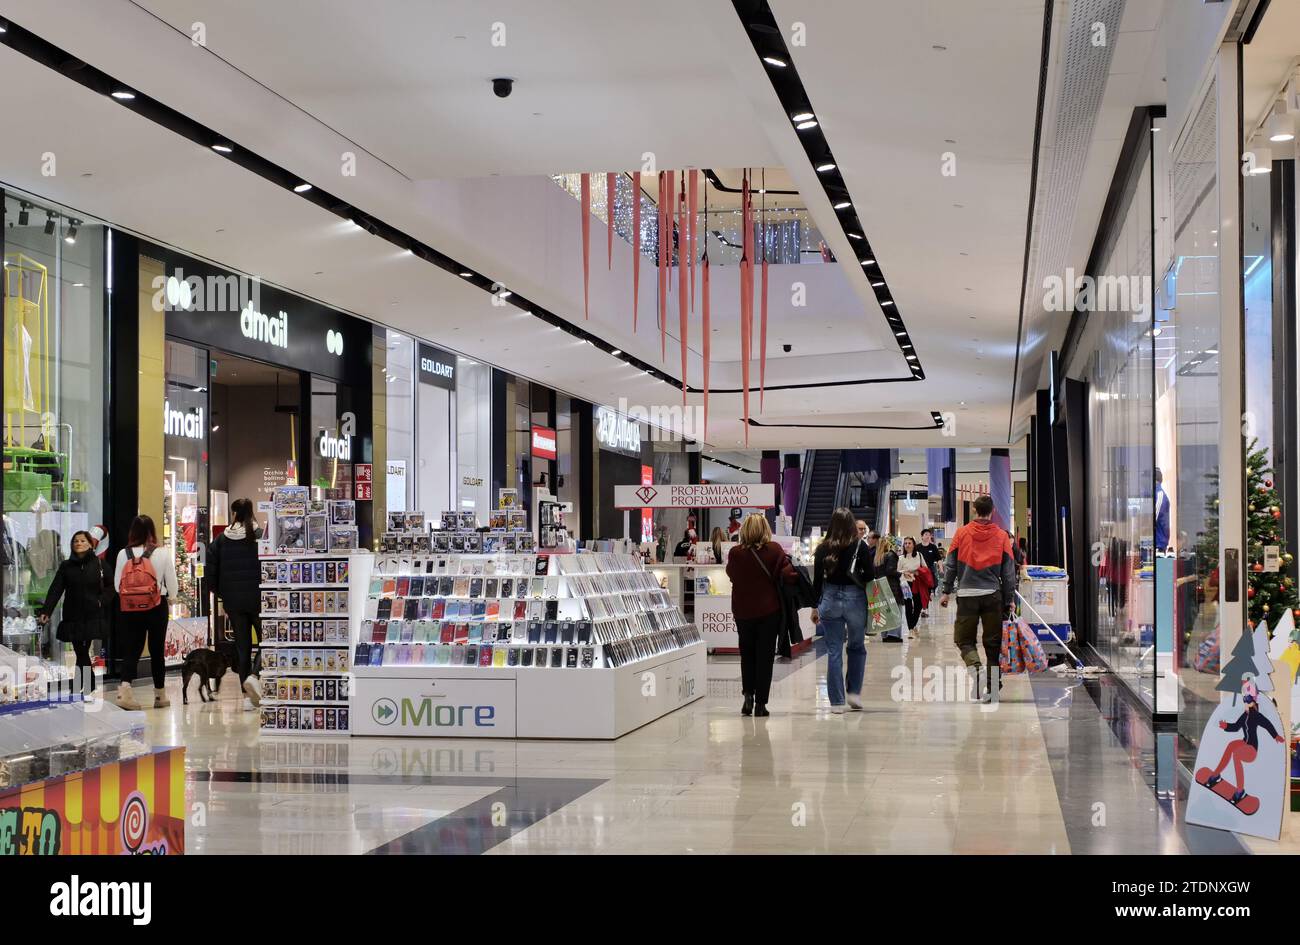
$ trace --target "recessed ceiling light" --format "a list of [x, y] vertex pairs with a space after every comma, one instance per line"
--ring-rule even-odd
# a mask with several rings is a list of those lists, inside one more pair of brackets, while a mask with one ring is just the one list
[[807, 130], [816, 127], [818, 123], [814, 120], [807, 120], [798, 123], [795, 127], [799, 130]]
[[891, 300], [886, 300], [880, 303], [883, 306], [891, 306], [895, 303]]
[[615, 356], [619, 355], [623, 354], [622, 353], [621, 349], [615, 349], [611, 351], [611, 354]]
[[473, 275], [473, 273], [468, 271], [463, 271], [458, 274], [462, 277], [467, 278], [471, 278]]
[[874, 258], [861, 259], [859, 263], [863, 266], [873, 265], [875, 262]]
[[792, 120], [796, 122], [801, 122], [811, 120], [815, 117], [813, 113], [809, 112], [804, 112], [792, 116]]
[[881, 281], [873, 282], [870, 284], [874, 287], [881, 287], [885, 285], [885, 282]]
[[295, 193], [304, 193], [312, 189], [312, 185], [310, 183], [303, 182], [296, 185], [293, 189]]
[[834, 205], [834, 209], [840, 210], [841, 209], [846, 209], [852, 206], [850, 201], [843, 201]]
[[828, 162], [817, 166], [816, 170], [820, 173], [825, 173], [835, 169], [837, 165]]
[[513, 294], [510, 290], [505, 290], [498, 293], [498, 297], [502, 299], [509, 298]]
[[212, 150], [225, 154], [233, 153], [233, 147], [227, 143], [219, 142], [211, 145]]
[[906, 336], [906, 331], [898, 331], [894, 333], [897, 335], [895, 336]]
[[76, 283], [72, 283], [73, 287], [84, 287], [86, 283], [80, 282], [74, 282]]
[[784, 68], [788, 65], [787, 62], [779, 58], [771, 56], [763, 56], [763, 61], [775, 67]]
[[116, 99], [122, 101], [129, 101], [135, 99], [135, 94], [128, 90], [120, 89], [112, 92], [111, 96]]
[[853, 232], [850, 232], [847, 234], [849, 238], [861, 240], [863, 238], [862, 234], [857, 233]]

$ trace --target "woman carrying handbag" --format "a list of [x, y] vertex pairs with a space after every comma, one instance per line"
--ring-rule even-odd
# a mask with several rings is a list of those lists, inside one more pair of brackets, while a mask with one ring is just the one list
[[818, 604], [813, 616], [814, 622], [822, 627], [828, 657], [826, 686], [832, 714], [843, 714], [846, 703], [854, 711], [862, 711], [861, 691], [866, 667], [865, 639], [868, 613], [865, 587], [872, 579], [870, 548], [859, 536], [854, 516], [847, 508], [839, 508], [833, 514], [825, 537], [814, 553], [814, 587]]
[[776, 581], [794, 585], [798, 577], [784, 549], [772, 540], [770, 527], [764, 515], [755, 513], [747, 518], [738, 533], [739, 543], [729, 551], [725, 570], [732, 583], [732, 610], [738, 631], [741, 661], [743, 702], [740, 714], [764, 717], [770, 714], [767, 708], [778, 636], [783, 630], [784, 610]]

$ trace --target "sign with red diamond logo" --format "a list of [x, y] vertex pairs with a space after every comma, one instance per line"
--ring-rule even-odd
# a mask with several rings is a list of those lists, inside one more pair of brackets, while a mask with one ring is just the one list
[[750, 510], [770, 508], [775, 504], [775, 486], [771, 483], [730, 484], [725, 483], [707, 483], [703, 484], [662, 484], [658, 487], [639, 485], [615, 485], [614, 507], [618, 509], [653, 508], [679, 508], [683, 509], [720, 508]]

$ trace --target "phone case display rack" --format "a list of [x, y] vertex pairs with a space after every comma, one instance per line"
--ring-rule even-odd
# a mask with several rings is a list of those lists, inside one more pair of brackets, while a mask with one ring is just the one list
[[[372, 576], [354, 652], [353, 733], [545, 737], [614, 737], [703, 694], [702, 637], [637, 557], [607, 553], [583, 553], [572, 555], [519, 554], [378, 556]], [[619, 721], [616, 701], [629, 694], [635, 704], [641, 673], [662, 665], [691, 662], [698, 655], [698, 665], [674, 667], [667, 675], [693, 677], [665, 699], [640, 697], [644, 705], [629, 705]], [[490, 725], [446, 714], [451, 702], [438, 703], [446, 724], [409, 695], [412, 683], [451, 701], [463, 697], [466, 706], [491, 707]], [[483, 682], [482, 694], [464, 688], [471, 679]], [[420, 731], [422, 721], [431, 720], [433, 731]]]
[[262, 693], [260, 730], [266, 734], [321, 735], [345, 735], [349, 732], [350, 610], [352, 560], [349, 554], [295, 554], [261, 556], [261, 673]]

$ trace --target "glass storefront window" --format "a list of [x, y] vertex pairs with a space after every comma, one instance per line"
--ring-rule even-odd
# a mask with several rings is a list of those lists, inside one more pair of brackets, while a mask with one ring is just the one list
[[[202, 616], [204, 609], [200, 592], [199, 547], [209, 542], [208, 519], [213, 510], [208, 505], [209, 446], [208, 439], [212, 426], [208, 350], [169, 340], [165, 349], [164, 449], [163, 516], [157, 524], [160, 542], [171, 552], [177, 574], [179, 594], [171, 604], [173, 622]], [[217, 521], [223, 525], [229, 502], [223, 502]]]
[[1101, 324], [1101, 332], [1090, 370], [1090, 462], [1092, 546], [1096, 551], [1090, 573], [1097, 602], [1096, 647], [1118, 677], [1127, 682], [1150, 708], [1155, 706], [1155, 565], [1152, 509], [1155, 484], [1153, 433], [1153, 352], [1156, 339], [1151, 301], [1153, 234], [1151, 190], [1152, 161], [1148, 155], [1131, 192], [1128, 208], [1098, 275], [1102, 279], [1118, 280], [1131, 291], [1111, 297], [1120, 304], [1107, 304], [1088, 316]]
[[456, 425], [456, 489], [458, 510], [472, 511], [481, 516], [494, 505], [495, 497], [491, 495], [492, 483], [492, 367], [470, 359], [457, 356]]
[[313, 376], [311, 380], [311, 478], [312, 498], [318, 500], [341, 499], [353, 499], [353, 469], [360, 443], [354, 420], [349, 424], [349, 414], [355, 417], [351, 388], [327, 379]]
[[43, 631], [34, 617], [62, 560], [68, 555], [71, 533], [103, 523], [105, 423], [105, 227], [7, 193], [4, 210], [4, 400], [3, 487], [5, 544], [3, 556], [3, 644], [25, 653], [54, 656], [58, 614]]
[[1175, 471], [1164, 475], [1172, 483], [1170, 535], [1175, 551], [1175, 641], [1180, 684], [1179, 731], [1195, 745], [1218, 702], [1220, 654], [1218, 645], [1219, 557], [1218, 473], [1220, 462], [1220, 272], [1219, 259], [1220, 183], [1217, 177], [1217, 84], [1212, 84], [1182, 148], [1174, 159], [1171, 184], [1174, 232], [1174, 261], [1170, 279], [1174, 306], [1169, 325], [1176, 343], [1172, 356], [1171, 412], [1177, 429]]
[[[385, 333], [386, 350], [384, 372], [386, 431], [386, 503], [389, 511], [417, 510], [415, 500], [415, 421], [416, 417], [414, 372], [415, 342], [411, 337], [388, 329]], [[440, 443], [427, 444], [435, 455], [441, 452]]]

